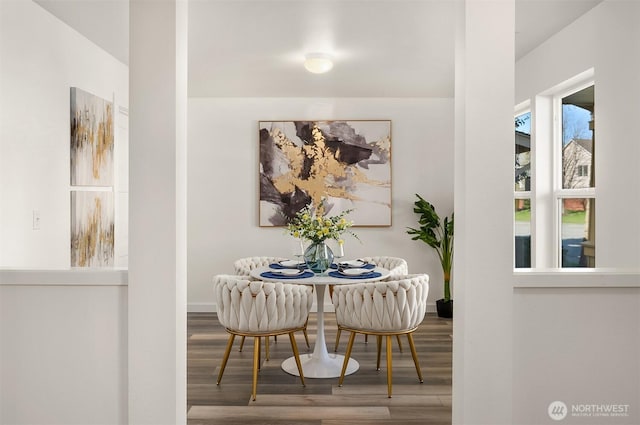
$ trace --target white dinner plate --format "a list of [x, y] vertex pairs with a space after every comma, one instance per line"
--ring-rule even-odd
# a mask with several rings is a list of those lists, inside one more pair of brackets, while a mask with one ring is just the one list
[[359, 268], [351, 268], [349, 269], [345, 269], [338, 272], [346, 276], [359, 276], [365, 274], [371, 273], [371, 270]]
[[353, 268], [359, 268], [363, 266], [368, 264], [368, 262], [360, 260], [350, 260], [342, 262], [339, 264], [341, 265]]
[[293, 269], [279, 269], [281, 270], [272, 271], [271, 273], [275, 275], [290, 276], [300, 275], [304, 273], [304, 271], [303, 270]]
[[283, 260], [278, 263], [281, 265], [281, 266], [289, 268], [297, 268], [306, 263], [295, 260]]

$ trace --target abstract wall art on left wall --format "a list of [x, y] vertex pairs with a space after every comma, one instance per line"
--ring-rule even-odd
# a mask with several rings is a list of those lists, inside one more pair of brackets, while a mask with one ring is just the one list
[[114, 132], [113, 103], [75, 87], [70, 88], [70, 162], [71, 224], [70, 246], [71, 267], [109, 267], [114, 265], [114, 234], [115, 212], [113, 187], [114, 183]]
[[113, 193], [108, 191], [71, 191], [71, 267], [106, 267], [113, 266], [114, 258], [114, 216]]
[[70, 180], [71, 186], [113, 186], [114, 138], [113, 103], [75, 87], [71, 87], [70, 98], [70, 107], [71, 111], [70, 122], [70, 159], [71, 163]]

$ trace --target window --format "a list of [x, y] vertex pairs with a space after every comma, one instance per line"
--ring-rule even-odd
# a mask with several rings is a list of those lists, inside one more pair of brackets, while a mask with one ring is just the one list
[[514, 206], [515, 264], [515, 268], [527, 268], [531, 267], [531, 151], [531, 112], [525, 112], [515, 117], [515, 185], [514, 190], [515, 208]]
[[556, 204], [560, 218], [559, 229], [560, 256], [559, 261], [561, 267], [595, 267], [595, 177], [593, 172], [595, 163], [594, 136], [594, 85], [589, 85], [557, 97], [556, 103], [562, 118], [556, 121], [561, 125], [561, 141], [560, 148], [561, 166], [557, 171], [561, 184], [555, 192]]
[[515, 120], [514, 167], [514, 268], [595, 267], [595, 225], [596, 203], [595, 170], [595, 135], [594, 131], [595, 101], [592, 69], [573, 79], [540, 94], [516, 108]]
[[562, 105], [561, 109], [562, 119], [562, 188], [567, 189], [595, 187], [588, 173], [593, 160], [593, 109], [594, 105], [593, 86], [586, 88], [561, 99]]
[[589, 166], [587, 165], [579, 165], [577, 169], [577, 176], [580, 177], [588, 177], [589, 175]]
[[561, 264], [562, 267], [594, 267], [593, 262], [595, 256], [593, 243], [590, 242], [590, 228], [589, 224], [591, 211], [593, 210], [593, 198], [563, 198], [560, 203], [561, 211], [561, 239], [562, 243]]

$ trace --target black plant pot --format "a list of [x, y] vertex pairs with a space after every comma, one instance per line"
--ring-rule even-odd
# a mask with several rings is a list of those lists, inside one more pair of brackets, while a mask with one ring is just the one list
[[438, 317], [445, 318], [452, 318], [453, 316], [453, 300], [450, 300], [447, 302], [443, 299], [436, 300], [437, 312]]

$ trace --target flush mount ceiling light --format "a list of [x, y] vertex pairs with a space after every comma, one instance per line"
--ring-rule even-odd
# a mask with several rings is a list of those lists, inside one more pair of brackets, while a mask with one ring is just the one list
[[310, 72], [318, 74], [327, 72], [332, 69], [333, 65], [332, 59], [328, 54], [320, 53], [313, 53], [306, 55], [304, 65], [306, 69]]

